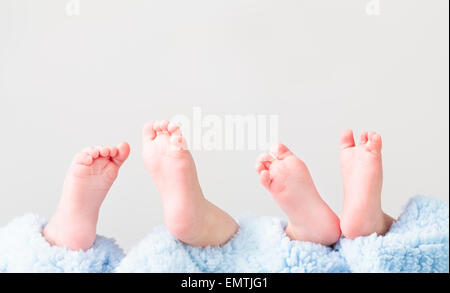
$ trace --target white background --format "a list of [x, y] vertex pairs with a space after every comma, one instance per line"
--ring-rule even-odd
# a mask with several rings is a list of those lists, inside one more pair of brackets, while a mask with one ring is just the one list
[[[272, 114], [280, 116], [280, 139], [308, 164], [319, 191], [332, 208], [339, 214], [343, 197], [339, 165], [339, 134], [345, 128], [353, 128], [357, 135], [364, 130], [376, 130], [383, 136], [385, 178], [382, 204], [386, 212], [398, 216], [407, 199], [419, 193], [448, 200], [449, 190], [449, 171], [448, 0], [380, 0], [380, 15], [367, 15], [365, 0], [306, 0], [148, 1], [80, 0], [81, 8], [78, 16], [68, 15], [65, 7], [69, 0], [0, 0], [0, 226], [29, 211], [49, 218], [58, 203], [64, 175], [74, 153], [89, 145], [116, 144], [125, 139], [132, 145], [132, 153], [102, 207], [98, 233], [114, 237], [127, 250], [153, 228], [163, 222], [161, 203], [155, 188], [141, 161], [140, 128], [148, 119], [166, 119], [181, 114], [192, 116], [192, 106], [200, 106], [204, 113], [219, 115]], [[194, 152], [204, 193], [213, 202], [236, 217], [248, 210], [258, 215], [284, 216], [267, 192], [260, 186], [253, 168], [258, 151], [222, 152]]]

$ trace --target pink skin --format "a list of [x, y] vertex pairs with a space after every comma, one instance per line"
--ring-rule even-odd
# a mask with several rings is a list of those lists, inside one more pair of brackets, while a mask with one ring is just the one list
[[130, 150], [128, 143], [123, 143], [116, 147], [91, 147], [76, 155], [69, 170], [64, 183], [62, 197], [55, 213], [44, 229], [43, 234], [47, 241], [53, 245], [64, 247], [74, 250], [86, 250], [90, 248], [96, 239], [96, 229], [99, 211], [101, 205], [105, 197], [118, 175], [119, 169], [128, 157]]
[[156, 184], [162, 199], [166, 226], [174, 237], [187, 244], [200, 247], [221, 245], [227, 242], [238, 230], [238, 225], [229, 215], [205, 199], [198, 180], [195, 164], [191, 154], [187, 149], [185, 141], [178, 126], [168, 121], [148, 122], [143, 129], [143, 157], [146, 168]]
[[339, 225], [339, 220], [335, 213], [330, 209], [320, 196], [314, 184], [310, 174], [304, 162], [299, 159], [284, 145], [279, 144], [273, 147], [270, 153], [262, 154], [257, 161], [256, 168], [263, 186], [267, 188], [281, 209], [287, 214], [289, 220], [286, 230], [286, 234], [293, 240], [305, 241], [319, 243], [325, 245], [331, 245], [337, 242], [341, 233]]
[[382, 157], [381, 153], [382, 143], [381, 136], [374, 132], [364, 132], [361, 134], [360, 145], [355, 144], [352, 130], [345, 130], [341, 136], [341, 165], [344, 188], [344, 200], [341, 218], [341, 227], [343, 235], [348, 238], [353, 239], [360, 236], [365, 236], [375, 233], [382, 235], [388, 231], [394, 219], [383, 212], [381, 206], [381, 196], [383, 176], [382, 167]]

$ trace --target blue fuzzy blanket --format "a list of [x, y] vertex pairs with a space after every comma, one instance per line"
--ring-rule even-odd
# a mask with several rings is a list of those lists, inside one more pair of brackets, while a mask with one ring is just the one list
[[228, 272], [290, 272], [294, 273], [339, 272], [449, 272], [449, 202], [418, 196], [408, 202], [401, 216], [392, 226], [387, 234], [383, 236], [372, 235], [351, 240], [343, 238], [332, 247], [307, 242], [291, 241], [284, 232], [285, 223], [279, 219], [266, 217], [256, 218], [251, 216], [243, 217], [239, 220], [240, 230], [228, 243], [220, 247], [201, 248], [188, 246], [173, 238], [164, 226], [157, 228], [133, 248], [126, 256], [114, 240], [98, 236], [94, 246], [86, 251], [73, 251], [63, 248], [50, 246], [43, 237], [41, 233], [47, 221], [35, 215], [27, 215], [16, 219], [0, 230], [0, 272]]

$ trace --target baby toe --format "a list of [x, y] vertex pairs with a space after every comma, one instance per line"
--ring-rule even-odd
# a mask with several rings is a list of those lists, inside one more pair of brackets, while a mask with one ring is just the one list
[[93, 159], [91, 155], [86, 152], [82, 152], [78, 154], [77, 154], [74, 159], [75, 163], [87, 166], [89, 166], [93, 163]]
[[255, 168], [258, 174], [260, 174], [263, 170], [267, 170], [267, 167], [261, 162], [257, 162], [255, 166]]
[[270, 175], [269, 171], [265, 170], [263, 170], [260, 174], [260, 181], [261, 183], [265, 188], [269, 188], [270, 184]]
[[87, 153], [88, 154], [94, 159], [98, 158], [100, 154], [98, 149], [94, 147], [87, 147], [89, 148], [85, 148], [83, 152]]

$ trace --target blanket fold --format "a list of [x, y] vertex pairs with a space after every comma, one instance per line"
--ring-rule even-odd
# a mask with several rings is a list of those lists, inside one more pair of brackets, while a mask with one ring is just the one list
[[17, 218], [4, 227], [0, 229], [0, 272], [4, 272], [55, 273], [71, 272], [80, 273], [94, 273], [111, 272], [118, 266], [124, 255], [122, 250], [116, 245], [114, 240], [98, 236], [93, 246], [89, 249], [85, 251], [73, 251], [66, 248], [51, 246], [42, 235], [42, 231], [46, 223], [44, 219], [36, 215], [28, 214], [24, 216]]

